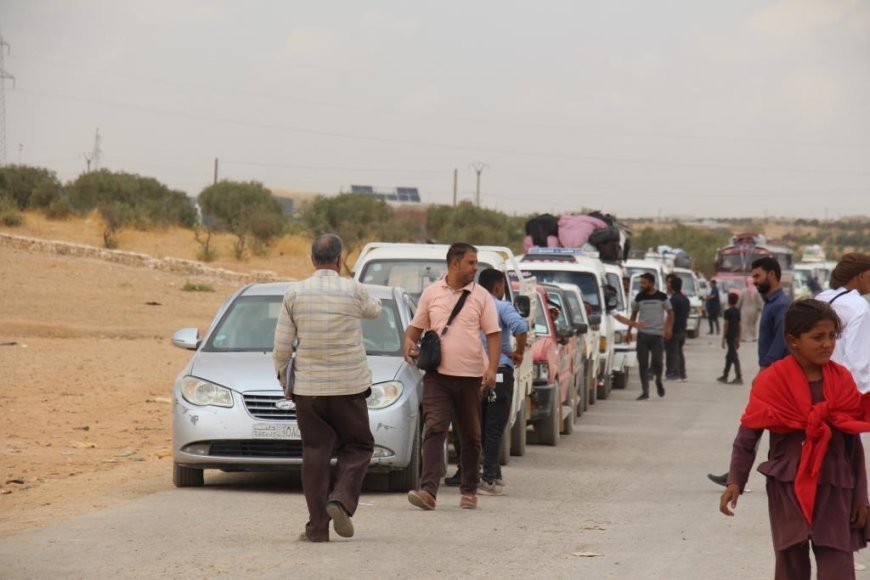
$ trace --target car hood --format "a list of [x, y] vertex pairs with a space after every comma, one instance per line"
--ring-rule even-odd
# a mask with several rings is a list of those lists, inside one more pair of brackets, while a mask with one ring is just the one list
[[[280, 387], [277, 380], [272, 357], [270, 352], [201, 352], [196, 355], [190, 371], [192, 375], [239, 392], [270, 390], [279, 390]], [[373, 383], [394, 380], [404, 363], [403, 357], [387, 356], [368, 356], [367, 361], [372, 374]]]

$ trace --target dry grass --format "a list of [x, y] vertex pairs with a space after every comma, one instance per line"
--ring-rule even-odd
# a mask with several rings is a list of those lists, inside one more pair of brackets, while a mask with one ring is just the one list
[[[250, 256], [244, 261], [236, 261], [233, 252], [234, 236], [227, 234], [215, 234], [212, 239], [212, 246], [218, 253], [217, 259], [211, 262], [210, 266], [245, 272], [265, 270], [273, 271], [284, 277], [295, 279], [306, 277], [312, 270], [309, 258], [311, 239], [304, 236], [289, 235], [276, 240], [272, 245], [271, 251], [265, 256]], [[104, 224], [96, 211], [85, 217], [71, 217], [65, 220], [49, 220], [40, 213], [28, 211], [24, 213], [24, 224], [18, 227], [0, 227], [0, 231], [16, 235], [59, 240], [101, 247], [103, 243], [102, 234]], [[196, 260], [200, 245], [195, 241], [193, 231], [178, 227], [145, 231], [123, 230], [117, 234], [118, 249], [147, 254], [158, 258], [169, 257]]]

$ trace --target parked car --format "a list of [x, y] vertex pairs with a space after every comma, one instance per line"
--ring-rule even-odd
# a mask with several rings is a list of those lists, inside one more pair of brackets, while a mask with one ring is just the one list
[[[180, 329], [172, 338], [173, 345], [196, 352], [175, 380], [173, 400], [173, 480], [177, 487], [203, 486], [205, 469], [246, 470], [300, 469], [302, 459], [302, 444], [293, 401], [286, 400], [275, 376], [272, 355], [275, 328], [280, 308], [289, 283], [266, 283], [246, 286], [228, 299], [218, 312], [205, 335], [201, 339], [197, 328]], [[371, 429], [376, 443], [369, 471], [388, 473], [390, 490], [405, 491], [418, 487], [420, 469], [422, 372], [404, 362], [402, 351], [404, 330], [413, 316], [414, 300], [401, 288], [369, 286], [368, 291], [382, 302], [383, 311], [379, 319], [362, 321], [363, 338], [373, 382], [372, 393], [367, 399]]]
[[[552, 285], [558, 287], [562, 291], [558, 298], [560, 304], [564, 301], [570, 323], [577, 335], [578, 348], [574, 360], [573, 372], [575, 380], [575, 387], [578, 394], [575, 410], [575, 419], [580, 417], [588, 407], [591, 391], [597, 389], [597, 379], [596, 374], [601, 356], [599, 348], [601, 315], [587, 313], [592, 310], [584, 304], [578, 287], [572, 284], [556, 283]], [[550, 295], [551, 300], [557, 300], [556, 295]]]
[[585, 309], [579, 296], [579, 290], [573, 284], [544, 284], [540, 286], [545, 290], [549, 304], [558, 308], [558, 315], [555, 322], [558, 328], [565, 327], [570, 328], [573, 334], [564, 341], [570, 363], [569, 371], [570, 379], [566, 389], [562, 391], [560, 399], [562, 406], [561, 420], [562, 424], [561, 433], [568, 434], [573, 433], [575, 421], [582, 413], [584, 407], [582, 397], [588, 393], [588, 386], [582, 378], [587, 365], [585, 336], [589, 329], [584, 313]]
[[[396, 285], [403, 287], [417, 299], [427, 286], [443, 277], [447, 272], [446, 256], [449, 246], [441, 244], [377, 243], [368, 243], [362, 250], [353, 267], [353, 276], [360, 282], [387, 286]], [[534, 342], [532, 301], [535, 291], [535, 279], [521, 279], [516, 259], [509, 248], [497, 246], [478, 246], [479, 271], [491, 267], [506, 273], [514, 272], [514, 279], [521, 280], [516, 288], [508, 287], [506, 299], [515, 305], [520, 313], [529, 323], [530, 329], [527, 348]], [[528, 355], [515, 371], [514, 399], [508, 425], [505, 431], [501, 463], [506, 464], [510, 455], [520, 456], [525, 454], [526, 442], [527, 398], [531, 396], [533, 379], [532, 363]]]
[[532, 426], [539, 444], [554, 446], [558, 444], [563, 421], [562, 393], [569, 392], [572, 384], [570, 341], [574, 336], [574, 330], [566, 325], [559, 325], [548, 305], [548, 298], [545, 289], [540, 286], [536, 288], [534, 329], [537, 338], [532, 347], [532, 357], [534, 368], [533, 392], [529, 400], [530, 412], [528, 416], [528, 424]]
[[[628, 383], [630, 370], [636, 363], [636, 346], [634, 341], [627, 341], [628, 326], [611, 316], [614, 329], [614, 358], [612, 366], [612, 387], [618, 389], [625, 389]], [[604, 262], [607, 284], [615, 289], [617, 306], [612, 314], [620, 314], [629, 319], [631, 314], [630, 302], [631, 298], [625, 294], [625, 273], [620, 265]]]

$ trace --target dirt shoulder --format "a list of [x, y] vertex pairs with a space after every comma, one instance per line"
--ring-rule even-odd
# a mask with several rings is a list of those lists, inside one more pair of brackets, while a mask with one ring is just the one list
[[204, 331], [219, 306], [241, 284], [212, 279], [190, 280], [209, 284], [215, 292], [182, 292], [188, 277], [81, 258], [43, 254], [0, 248], [0, 404], [4, 410], [0, 436], [0, 536], [51, 522], [171, 486], [171, 421], [169, 400], [174, 379], [191, 354], [171, 346], [170, 337], [176, 329], [192, 325]]

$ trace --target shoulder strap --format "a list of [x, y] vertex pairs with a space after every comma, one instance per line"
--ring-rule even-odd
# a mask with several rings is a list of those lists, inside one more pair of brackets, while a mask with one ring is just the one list
[[849, 293], [852, 290], [846, 289], [832, 298], [828, 303], [830, 305], [834, 303], [837, 299], [844, 295]]
[[443, 330], [442, 329], [441, 335], [445, 335], [449, 326], [453, 321], [459, 313], [463, 307], [470, 292], [469, 290], [463, 290], [462, 294], [457, 303], [454, 307]]

